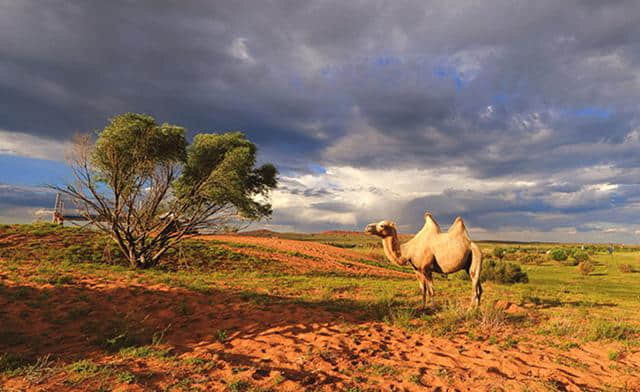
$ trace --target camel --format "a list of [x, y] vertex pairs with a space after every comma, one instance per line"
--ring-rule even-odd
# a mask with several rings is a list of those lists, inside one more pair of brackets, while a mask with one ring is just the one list
[[457, 217], [447, 232], [442, 232], [439, 225], [428, 211], [424, 215], [425, 223], [422, 229], [410, 240], [404, 244], [400, 244], [395, 223], [385, 220], [367, 225], [364, 233], [381, 237], [385, 255], [392, 262], [399, 265], [410, 264], [414, 270], [422, 291], [422, 309], [426, 308], [426, 294], [428, 289], [431, 304], [433, 304], [434, 296], [432, 272], [447, 274], [463, 270], [467, 271], [472, 281], [472, 296], [471, 307], [479, 306], [482, 293], [480, 278], [482, 263], [482, 254], [480, 248], [470, 240], [467, 230], [462, 218]]

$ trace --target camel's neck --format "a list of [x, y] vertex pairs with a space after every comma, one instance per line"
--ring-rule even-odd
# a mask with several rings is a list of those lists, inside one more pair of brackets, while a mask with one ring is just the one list
[[401, 249], [398, 237], [396, 231], [394, 230], [392, 235], [384, 238], [382, 240], [384, 252], [387, 258], [392, 262], [396, 264], [400, 265], [402, 264], [401, 259], [402, 255], [401, 253]]

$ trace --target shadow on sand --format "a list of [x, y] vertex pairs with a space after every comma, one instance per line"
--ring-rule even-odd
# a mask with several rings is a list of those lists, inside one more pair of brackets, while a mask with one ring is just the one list
[[[0, 353], [11, 353], [33, 361], [46, 355], [68, 362], [88, 357], [112, 354], [123, 348], [148, 345], [161, 338], [162, 344], [170, 346], [174, 355], [187, 353], [203, 342], [213, 345], [219, 342], [222, 330], [228, 341], [235, 339], [255, 339], [266, 334], [277, 334], [279, 339], [304, 347], [305, 342], [298, 339], [299, 334], [337, 332], [334, 328], [345, 321], [356, 323], [382, 319], [389, 311], [389, 304], [363, 302], [345, 299], [330, 299], [317, 302], [245, 291], [211, 289], [205, 292], [136, 286], [119, 287], [79, 284], [38, 287], [23, 285], [8, 285], [0, 283]], [[317, 370], [312, 372], [278, 367], [265, 362], [259, 351], [252, 355], [226, 353], [222, 343], [210, 351], [233, 367], [243, 366], [258, 369], [251, 375], [256, 381], [275, 371], [304, 385], [335, 382], [340, 379]], [[147, 373], [135, 375], [148, 386], [154, 386], [167, 375]], [[356, 353], [348, 352], [346, 357], [356, 357]]]

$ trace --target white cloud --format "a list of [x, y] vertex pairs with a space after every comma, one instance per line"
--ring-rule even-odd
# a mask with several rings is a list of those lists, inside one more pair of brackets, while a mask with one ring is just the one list
[[[450, 168], [446, 171], [433, 169], [369, 169], [346, 166], [331, 166], [326, 168], [326, 173], [285, 176], [281, 178], [282, 187], [274, 192], [271, 199], [274, 210], [274, 224], [282, 224], [284, 220], [295, 218], [298, 228], [317, 226], [322, 223], [358, 230], [356, 225], [379, 219], [395, 219], [402, 214], [408, 203], [414, 199], [430, 195], [438, 195], [450, 189], [472, 190], [478, 192], [488, 192], [501, 189], [526, 189], [534, 186], [535, 182], [502, 180], [486, 180], [476, 179], [464, 168]], [[411, 230], [411, 225], [401, 226], [410, 222], [397, 222], [402, 230]], [[293, 224], [287, 220], [284, 224]]]
[[575, 208], [600, 202], [604, 202], [608, 201], [612, 194], [618, 187], [616, 184], [611, 184], [606, 183], [602, 184], [594, 184], [585, 186], [581, 189], [575, 192], [552, 192], [542, 198], [550, 205], [557, 208]]
[[488, 105], [484, 111], [485, 112], [480, 113], [480, 118], [484, 120], [490, 119], [495, 111], [493, 106], [492, 105]]
[[255, 59], [251, 55], [247, 46], [247, 38], [240, 38], [233, 39], [233, 41], [230, 47], [230, 54], [234, 57], [240, 60], [245, 61], [249, 63], [254, 63]]
[[16, 155], [34, 158], [63, 161], [71, 143], [47, 139], [23, 133], [4, 130], [0, 130], [0, 154]]
[[625, 137], [624, 142], [630, 144], [637, 144], [640, 140], [640, 128], [636, 128], [628, 133]]

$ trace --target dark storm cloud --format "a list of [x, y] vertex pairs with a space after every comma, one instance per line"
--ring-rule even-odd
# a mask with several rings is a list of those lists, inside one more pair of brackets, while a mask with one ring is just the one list
[[0, 183], [0, 200], [7, 208], [24, 207], [35, 207], [52, 208], [55, 200], [55, 193], [50, 190], [45, 188], [29, 187], [18, 186]]
[[417, 198], [407, 203], [399, 216], [402, 222], [416, 228], [422, 225], [422, 214], [426, 211], [431, 211], [446, 227], [458, 216], [462, 216], [470, 227], [480, 227], [491, 230], [498, 230], [504, 227], [515, 227], [524, 229], [549, 231], [556, 227], [582, 227], [586, 231], [585, 224], [593, 222], [626, 223], [640, 221], [640, 210], [616, 208], [637, 202], [640, 191], [640, 186], [636, 185], [605, 191], [586, 186], [576, 189], [572, 187], [563, 187], [552, 185], [547, 188], [541, 187], [534, 189], [518, 190], [514, 189], [490, 192], [448, 190], [440, 194]]
[[[102, 128], [109, 116], [126, 111], [145, 112], [193, 131], [243, 130], [260, 145], [261, 160], [274, 161], [285, 175], [314, 173], [308, 163], [366, 168], [465, 168], [476, 178], [505, 181], [527, 180], [538, 183], [538, 190], [514, 194], [485, 192], [465, 193], [464, 184], [451, 184], [459, 191], [412, 201], [405, 210], [421, 209], [423, 204], [436, 205], [448, 218], [460, 212], [473, 217], [491, 216], [495, 227], [538, 213], [549, 212], [583, 216], [606, 210], [605, 205], [625, 206], [638, 197], [637, 176], [640, 165], [640, 29], [640, 3], [635, 1], [425, 1], [308, 1], [277, 1], [266, 4], [250, 1], [128, 2], [0, 1], [0, 129], [66, 141], [76, 131]], [[327, 197], [313, 208], [341, 212], [347, 207], [330, 199], [337, 190], [329, 187], [306, 190], [284, 184], [282, 190], [311, 197]], [[606, 183], [626, 184], [613, 201], [590, 196], [589, 186]], [[583, 169], [608, 166], [613, 172], [593, 176]], [[535, 219], [532, 224], [544, 229], [552, 226]]]
[[349, 203], [337, 202], [323, 202], [319, 203], [314, 203], [310, 206], [315, 209], [322, 210], [337, 212], [348, 212], [353, 210], [353, 206]]

